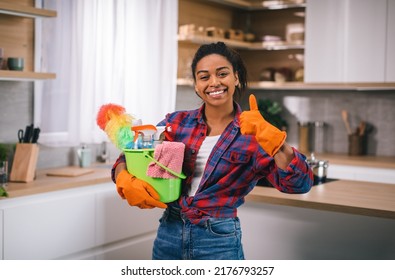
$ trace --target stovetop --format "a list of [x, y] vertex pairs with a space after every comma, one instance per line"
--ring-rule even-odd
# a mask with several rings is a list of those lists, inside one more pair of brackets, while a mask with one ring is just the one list
[[[315, 176], [314, 177], [314, 181], [313, 186], [315, 186], [323, 184], [327, 184], [331, 182], [337, 181], [340, 179], [330, 178], [326, 178], [325, 181], [321, 180], [317, 180], [319, 179]], [[258, 181], [257, 186], [262, 187], [273, 187], [271, 183], [265, 178], [262, 178], [262, 179]]]
[[326, 184], [332, 182], [337, 181], [340, 179], [330, 178], [326, 178], [325, 181], [319, 180], [315, 177], [314, 178], [314, 182], [313, 186], [319, 185], [322, 184]]

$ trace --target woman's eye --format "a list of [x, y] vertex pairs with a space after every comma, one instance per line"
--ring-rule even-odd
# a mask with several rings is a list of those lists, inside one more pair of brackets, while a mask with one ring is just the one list
[[207, 75], [203, 75], [198, 77], [200, 81], [201, 80], [207, 80], [208, 78], [208, 76]]
[[225, 77], [230, 73], [226, 72], [221, 72], [217, 74], [219, 75], [217, 76], [221, 77]]

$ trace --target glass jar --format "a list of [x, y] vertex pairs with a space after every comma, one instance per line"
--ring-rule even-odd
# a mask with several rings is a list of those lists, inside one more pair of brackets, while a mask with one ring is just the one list
[[326, 144], [325, 129], [326, 125], [325, 122], [320, 121], [317, 121], [313, 122], [313, 146], [312, 151], [315, 153], [322, 153], [326, 152]]

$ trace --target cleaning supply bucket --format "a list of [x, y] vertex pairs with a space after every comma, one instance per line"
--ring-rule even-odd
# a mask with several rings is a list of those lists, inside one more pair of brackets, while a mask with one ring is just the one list
[[[126, 161], [127, 168], [128, 172], [132, 174], [138, 178], [150, 184], [158, 193], [160, 197], [160, 202], [168, 203], [176, 200], [180, 197], [182, 180], [186, 178], [184, 174], [176, 172], [163, 165], [155, 159], [154, 160], [153, 154], [155, 149], [124, 149]], [[154, 162], [177, 178], [155, 178], [147, 176], [147, 171], [148, 167], [151, 162]]]

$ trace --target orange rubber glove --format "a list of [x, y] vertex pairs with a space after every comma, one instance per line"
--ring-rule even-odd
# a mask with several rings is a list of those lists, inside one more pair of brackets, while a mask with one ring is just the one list
[[156, 207], [163, 208], [167, 208], [167, 205], [159, 200], [159, 195], [152, 186], [144, 181], [137, 178], [126, 170], [122, 170], [117, 176], [116, 181], [117, 190], [120, 196], [128, 201], [129, 205], [138, 207], [142, 209], [150, 209]]
[[251, 93], [249, 100], [250, 111], [245, 111], [241, 113], [240, 117], [240, 121], [241, 133], [245, 135], [255, 135], [256, 139], [260, 145], [265, 151], [268, 154], [272, 157], [274, 156], [284, 143], [286, 138], [286, 132], [280, 130], [265, 120], [258, 109], [257, 102], [255, 96]]

